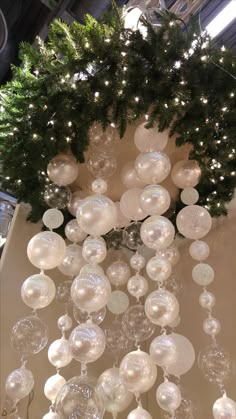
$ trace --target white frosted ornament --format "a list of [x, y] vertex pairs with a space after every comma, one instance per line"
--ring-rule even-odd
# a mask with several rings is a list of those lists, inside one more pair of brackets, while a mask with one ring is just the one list
[[163, 282], [164, 281], [171, 275], [172, 269], [171, 263], [167, 259], [156, 256], [155, 256], [149, 260], [146, 266], [146, 271], [149, 277], [150, 278], [155, 281], [159, 282]]
[[161, 215], [163, 214], [169, 209], [171, 200], [170, 197], [169, 193], [165, 188], [160, 185], [149, 185], [151, 186], [146, 186], [140, 196], [140, 205], [142, 209], [146, 214], [151, 215]]
[[211, 284], [213, 282], [214, 278], [214, 272], [213, 268], [209, 265], [204, 263], [200, 263], [196, 265], [195, 265], [192, 271], [192, 277], [193, 279], [198, 285], [203, 286], [207, 286]]
[[139, 271], [145, 267], [146, 261], [143, 255], [142, 255], [137, 252], [130, 258], [130, 265], [134, 270]]
[[169, 174], [171, 169], [171, 165], [169, 157], [165, 153], [157, 151], [151, 152], [145, 152], [140, 154], [137, 158], [135, 162], [135, 167], [138, 177], [144, 182], [148, 184], [153, 184], [160, 183], [167, 178]]
[[65, 230], [65, 234], [68, 240], [74, 243], [79, 243], [83, 241], [87, 236], [87, 233], [84, 232], [79, 225], [76, 219], [69, 221], [66, 225]]
[[199, 299], [199, 303], [202, 307], [202, 308], [210, 310], [214, 307], [216, 302], [216, 298], [215, 298], [214, 294], [208, 291], [204, 291], [200, 296]]
[[125, 312], [129, 306], [129, 299], [126, 293], [122, 291], [118, 290], [116, 290], [111, 292], [109, 299], [107, 303], [107, 307], [109, 311], [116, 315], [117, 315], [121, 314]]
[[15, 370], [10, 373], [7, 378], [5, 383], [5, 387], [6, 395], [11, 399], [17, 401], [22, 399], [29, 395], [32, 390], [34, 386], [34, 378], [32, 372], [24, 367]]
[[78, 207], [83, 199], [85, 199], [87, 196], [86, 192], [81, 190], [78, 190], [73, 193], [69, 202], [67, 205], [68, 210], [72, 216], [76, 217], [76, 214]]
[[101, 237], [94, 237], [88, 236], [85, 240], [83, 244], [82, 251], [83, 258], [85, 259], [87, 263], [98, 264], [102, 262], [106, 257], [107, 253], [106, 243], [104, 239]]
[[92, 182], [91, 187], [92, 191], [96, 194], [101, 194], [101, 195], [106, 193], [107, 191], [108, 186], [107, 181], [101, 178], [97, 178]]
[[178, 249], [175, 245], [174, 245], [164, 249], [158, 251], [157, 256], [158, 256], [162, 257], [166, 259], [170, 262], [172, 266], [175, 266], [178, 262], [180, 258], [180, 253]]
[[100, 376], [97, 383], [101, 386], [103, 392], [106, 411], [113, 413], [121, 412], [127, 408], [130, 404], [134, 395], [128, 391], [126, 387], [125, 387], [119, 374], [119, 368], [111, 368], [104, 371]]
[[63, 260], [58, 267], [59, 271], [65, 275], [71, 277], [73, 277], [79, 274], [81, 269], [84, 265], [85, 261], [82, 254], [82, 247], [76, 244], [71, 244], [66, 247], [66, 250], [65, 255]]
[[189, 187], [185, 188], [184, 188], [180, 195], [181, 201], [186, 205], [191, 205], [195, 204], [198, 200], [199, 199], [199, 195], [198, 191], [195, 188]]
[[158, 386], [156, 393], [156, 399], [159, 406], [164, 410], [172, 413], [173, 412], [180, 406], [181, 402], [181, 393], [178, 386], [170, 381], [166, 381]]
[[57, 233], [49, 231], [46, 231], [38, 233], [32, 237], [28, 244], [27, 249], [27, 255], [29, 260], [33, 265], [42, 270], [46, 270], [55, 268], [60, 264], [64, 257], [66, 249], [65, 241]]
[[152, 419], [152, 417], [148, 411], [144, 409], [140, 406], [137, 407], [137, 408], [133, 410], [128, 414], [127, 419]]
[[56, 229], [62, 225], [64, 220], [64, 217], [62, 212], [55, 208], [51, 208], [53, 209], [48, 209], [48, 210], [44, 212], [42, 219], [44, 225], [51, 230]]
[[159, 366], [165, 369], [167, 369], [170, 365], [174, 364], [177, 360], [178, 353], [177, 352], [177, 347], [172, 336], [167, 334], [165, 334], [155, 337], [151, 343], [149, 352], [154, 362]]
[[149, 354], [140, 350], [138, 350], [129, 353], [122, 359], [119, 372], [122, 380], [124, 384], [128, 390], [134, 393], [144, 393], [151, 389], [154, 384], [156, 380], [157, 374], [157, 369]]
[[53, 342], [52, 343], [49, 347], [48, 352], [48, 356], [49, 362], [57, 368], [61, 368], [67, 366], [71, 362], [73, 357], [72, 356], [69, 344], [69, 341], [63, 337], [60, 339], [58, 339]]
[[117, 212], [117, 219], [115, 225], [115, 227], [120, 228], [126, 227], [130, 222], [130, 219], [121, 212], [120, 206], [120, 202], [115, 202], [115, 204]]
[[26, 279], [22, 285], [21, 290], [21, 297], [24, 303], [28, 306], [36, 310], [46, 307], [51, 304], [55, 297], [56, 293], [56, 288], [53, 280], [49, 277], [43, 274], [35, 274]]
[[134, 297], [138, 300], [139, 300], [139, 298], [143, 296], [147, 293], [148, 289], [148, 283], [146, 279], [142, 276], [138, 274], [136, 274], [129, 279], [127, 285], [127, 289], [130, 295], [131, 295]]
[[178, 229], [181, 234], [187, 238], [196, 240], [201, 238], [207, 235], [211, 228], [212, 224], [212, 219], [208, 211], [204, 208], [197, 205], [190, 205], [180, 210], [177, 216], [176, 222]]
[[129, 162], [125, 164], [121, 171], [121, 180], [123, 184], [128, 188], [126, 189], [137, 188], [143, 188], [146, 184], [146, 183], [140, 180], [138, 176], [134, 166], [134, 162]]
[[216, 400], [213, 406], [213, 413], [214, 419], [235, 419], [236, 417], [236, 402], [225, 395], [224, 396]]
[[203, 329], [205, 333], [211, 336], [215, 336], [220, 333], [221, 327], [219, 320], [215, 318], [210, 316], [210, 317], [204, 320], [203, 325]]
[[71, 296], [74, 303], [77, 307], [85, 311], [89, 312], [94, 312], [99, 310], [106, 306], [110, 296], [111, 292], [111, 286], [106, 276], [97, 272], [90, 272], [78, 275], [73, 282], [71, 289]]
[[132, 188], [123, 193], [120, 200], [120, 209], [124, 216], [131, 220], [141, 220], [147, 217], [147, 213], [145, 213], [142, 209], [140, 205], [140, 198], [142, 191], [142, 189], [138, 188]]
[[50, 180], [60, 186], [64, 186], [68, 185], [72, 183], [77, 179], [78, 175], [78, 165], [74, 156], [67, 154], [65, 154], [61, 153], [54, 157], [49, 163], [47, 167], [47, 173]]
[[195, 359], [195, 352], [192, 343], [184, 336], [176, 333], [172, 333], [168, 335], [169, 342], [172, 342], [175, 349], [173, 356], [166, 366], [166, 372], [177, 377], [183, 375], [189, 371], [192, 367], [194, 363]]
[[83, 231], [93, 236], [98, 236], [103, 235], [109, 232], [116, 224], [117, 214], [115, 205], [111, 199], [105, 196], [101, 195], [93, 195], [84, 199], [80, 204], [77, 211], [76, 216], [78, 222]]
[[80, 274], [81, 276], [88, 273], [98, 273], [96, 274], [104, 275], [104, 271], [103, 269], [100, 265], [96, 264], [85, 264], [81, 269]]
[[146, 299], [145, 304], [145, 311], [146, 315], [151, 322], [157, 325], [164, 327], [168, 325], [175, 320], [179, 313], [179, 305], [178, 301], [175, 296], [175, 295], [164, 289], [160, 289], [152, 292]]
[[147, 122], [144, 122], [137, 127], [134, 134], [134, 140], [135, 144], [139, 151], [144, 152], [157, 151], [159, 151], [163, 150], [166, 146], [168, 142], [169, 134], [167, 130], [160, 132], [158, 129], [158, 125], [154, 125], [156, 126], [150, 128], [146, 128], [146, 126]]
[[201, 170], [197, 161], [193, 160], [181, 160], [175, 164], [172, 170], [171, 175], [172, 180], [175, 185], [180, 188], [183, 189], [196, 186], [199, 182], [201, 175]]
[[52, 403], [55, 402], [57, 396], [59, 392], [66, 382], [65, 378], [63, 377], [58, 373], [54, 375], [50, 377], [49, 377], [44, 386], [44, 395], [45, 395], [47, 399], [49, 399]]
[[57, 324], [58, 328], [64, 332], [70, 330], [72, 328], [73, 322], [71, 318], [68, 314], [67, 314], [60, 316], [57, 322]]
[[82, 363], [86, 363], [95, 362], [103, 353], [105, 349], [106, 344], [106, 340], [105, 335], [101, 328], [95, 324], [88, 322], [78, 325], [71, 333], [69, 339], [70, 348], [73, 358]]
[[175, 230], [173, 225], [166, 217], [160, 216], [151, 216], [143, 222], [140, 231], [140, 235], [143, 242], [147, 247], [156, 250], [161, 250], [166, 248], [173, 242], [175, 234]]
[[114, 262], [107, 268], [106, 273], [107, 277], [111, 283], [112, 285], [117, 286], [115, 287], [121, 286], [127, 283], [131, 275], [131, 272], [129, 266], [126, 262], [118, 260]]
[[210, 249], [207, 243], [203, 241], [199, 240], [195, 240], [197, 241], [192, 242], [189, 248], [189, 252], [191, 256], [193, 259], [201, 262], [208, 258], [208, 257], [210, 253]]
[[55, 412], [51, 411], [49, 412], [48, 413], [44, 415], [42, 419], [60, 419], [59, 415]]

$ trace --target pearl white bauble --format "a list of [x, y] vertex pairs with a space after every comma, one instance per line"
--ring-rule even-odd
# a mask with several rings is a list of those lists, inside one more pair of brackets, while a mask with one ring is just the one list
[[198, 285], [203, 286], [207, 286], [211, 284], [213, 282], [214, 278], [214, 272], [213, 268], [209, 265], [204, 263], [200, 263], [196, 265], [195, 265], [192, 271], [192, 277], [193, 279]]
[[43, 215], [42, 220], [44, 225], [51, 230], [56, 229], [62, 225], [64, 220], [64, 217], [62, 212], [55, 208], [51, 208], [51, 209], [46, 210]]
[[106, 273], [107, 277], [111, 283], [113, 285], [117, 287], [126, 284], [131, 276], [131, 272], [129, 266], [126, 262], [117, 260], [119, 261], [114, 262], [107, 268]]
[[128, 353], [122, 360], [120, 366], [120, 376], [124, 384], [128, 390], [134, 393], [143, 393], [148, 391], [154, 384], [156, 380], [157, 374], [157, 369], [151, 357], [147, 353], [139, 350]]
[[144, 187], [146, 183], [140, 180], [138, 176], [134, 166], [134, 162], [129, 162], [122, 168], [121, 173], [121, 178], [122, 182], [126, 187], [127, 189], [136, 188], [142, 188]]
[[107, 307], [109, 311], [116, 315], [117, 315], [121, 314], [125, 312], [129, 306], [129, 299], [126, 293], [122, 291], [118, 290], [116, 290], [111, 292], [109, 299], [107, 303]]
[[172, 413], [173, 412], [180, 406], [181, 402], [181, 393], [178, 386], [170, 381], [166, 381], [158, 386], [156, 393], [156, 399], [159, 406], [164, 410]]
[[15, 370], [10, 373], [7, 378], [5, 383], [5, 387], [6, 395], [11, 399], [17, 401], [22, 399], [29, 395], [32, 390], [34, 386], [34, 378], [32, 372], [24, 367]]
[[156, 124], [155, 126], [150, 128], [146, 128], [146, 126], [147, 122], [144, 122], [137, 127], [134, 134], [134, 140], [135, 144], [139, 151], [144, 152], [156, 151], [160, 151], [164, 149], [166, 146], [168, 142], [169, 134], [167, 130], [161, 132], [158, 130], [158, 126]]
[[68, 240], [74, 243], [79, 243], [83, 241], [87, 236], [87, 233], [84, 232], [79, 225], [76, 219], [73, 219], [66, 224], [65, 230], [65, 234]]
[[129, 294], [138, 299], [146, 294], [148, 290], [148, 281], [142, 276], [138, 274], [136, 274], [130, 278], [127, 284], [127, 289], [129, 293]]
[[48, 231], [38, 233], [32, 237], [28, 244], [27, 249], [27, 255], [31, 263], [38, 268], [44, 270], [52, 269], [56, 267], [60, 264], [64, 257], [66, 249], [65, 241], [63, 240], [61, 236], [54, 232]]
[[215, 336], [220, 333], [221, 327], [219, 320], [213, 317], [208, 317], [210, 318], [205, 319], [203, 323], [203, 329], [205, 333], [211, 336]]
[[201, 175], [201, 170], [197, 161], [193, 160], [181, 160], [175, 164], [172, 170], [171, 177], [174, 184], [178, 187], [182, 189], [196, 186], [199, 182]]
[[200, 206], [196, 205], [189, 205], [181, 210], [178, 214], [176, 221], [177, 227], [180, 233], [187, 238], [196, 240], [201, 238], [207, 235], [211, 228], [212, 224], [212, 219], [208, 211], [204, 208]]
[[123, 215], [130, 220], [141, 220], [145, 218], [148, 214], [143, 211], [140, 204], [140, 198], [142, 191], [142, 189], [138, 188], [131, 188], [133, 189], [129, 189], [122, 194], [120, 201], [120, 209]]
[[177, 346], [174, 341], [172, 335], [165, 334], [155, 337], [151, 343], [149, 352], [154, 362], [159, 366], [165, 369], [174, 364], [177, 360], [178, 354], [177, 350]]
[[81, 190], [78, 190], [73, 193], [69, 202], [67, 205], [67, 206], [69, 213], [75, 217], [76, 217], [76, 214], [78, 207], [83, 199], [85, 199], [87, 196], [86, 192]]
[[203, 241], [199, 240], [195, 240], [197, 241], [192, 242], [189, 248], [189, 252], [191, 256], [193, 259], [201, 262], [208, 258], [208, 257], [210, 253], [210, 249], [207, 243]]
[[146, 214], [151, 215], [161, 215], [163, 214], [169, 209], [171, 200], [170, 197], [169, 193], [165, 188], [160, 185], [148, 185], [150, 186], [146, 186], [140, 196], [140, 205], [142, 209]]
[[66, 380], [58, 373], [54, 375], [50, 377], [49, 377], [45, 384], [44, 389], [44, 394], [52, 403], [55, 402], [57, 395], [60, 390], [66, 382]]
[[213, 408], [213, 413], [214, 419], [235, 419], [236, 417], [236, 402], [225, 395], [224, 396], [220, 398], [214, 403]]
[[72, 356], [69, 344], [69, 341], [63, 337], [62, 338], [54, 341], [49, 347], [48, 352], [48, 356], [49, 362], [57, 368], [61, 368], [67, 366], [72, 360]]
[[76, 244], [71, 244], [66, 247], [66, 250], [64, 258], [60, 265], [58, 267], [59, 271], [65, 275], [71, 277], [73, 277], [79, 274], [81, 269], [84, 265], [85, 261], [82, 255], [82, 247]]
[[78, 175], [78, 165], [74, 156], [66, 154], [61, 153], [54, 157], [49, 163], [47, 167], [47, 173], [50, 180], [60, 186], [64, 186], [68, 185], [72, 183], [77, 179]]
[[102, 195], [106, 193], [107, 191], [108, 186], [107, 181], [101, 178], [97, 178], [92, 182], [91, 187], [92, 191], [96, 194], [100, 194]]
[[164, 327], [168, 325], [175, 320], [179, 313], [179, 305], [178, 301], [175, 296], [175, 295], [164, 289], [159, 289], [161, 290], [154, 291], [146, 298], [145, 305], [145, 311], [146, 315], [151, 322], [157, 325]]
[[51, 278], [43, 274], [35, 274], [26, 279], [22, 285], [21, 290], [21, 297], [24, 303], [28, 306], [36, 310], [46, 307], [51, 304], [55, 297], [56, 293], [56, 288], [54, 283]]
[[165, 258], [170, 262], [172, 266], [175, 266], [178, 262], [180, 258], [180, 253], [177, 247], [173, 245], [174, 246], [171, 246], [158, 252], [157, 255], [158, 256]]
[[166, 259], [161, 257], [155, 256], [149, 260], [146, 266], [146, 271], [149, 277], [150, 278], [155, 281], [159, 282], [163, 282], [164, 281], [171, 275], [172, 269], [171, 263]]
[[73, 358], [82, 363], [86, 363], [95, 362], [103, 353], [105, 349], [106, 344], [106, 340], [105, 335], [101, 328], [95, 324], [87, 322], [79, 325], [71, 332], [69, 339], [70, 348]]
[[138, 177], [144, 182], [148, 184], [154, 184], [161, 183], [165, 179], [166, 179], [170, 172], [171, 168], [171, 164], [169, 158], [165, 153], [158, 151], [154, 151], [152, 152], [145, 152], [140, 154], [137, 158], [135, 162], [135, 167]]
[[60, 316], [57, 322], [57, 324], [58, 328], [64, 332], [70, 330], [72, 328], [73, 322], [71, 318], [68, 314], [67, 314]]
[[146, 261], [144, 257], [140, 254], [136, 252], [130, 259], [130, 264], [131, 268], [137, 271], [139, 271], [145, 267]]
[[149, 412], [144, 409], [140, 406], [137, 407], [137, 408], [133, 410], [128, 414], [127, 419], [152, 419], [152, 417]]
[[49, 411], [51, 412], [49, 412], [45, 415], [44, 415], [42, 419], [60, 419], [59, 415], [55, 412]]
[[141, 227], [140, 234], [142, 240], [145, 245], [149, 248], [156, 250], [161, 250], [166, 248], [173, 242], [175, 234], [175, 230], [173, 224], [166, 218], [162, 216], [151, 216], [143, 222]]
[[199, 198], [199, 194], [197, 190], [196, 189], [191, 187], [187, 187], [186, 189], [185, 187], [181, 193], [180, 197], [182, 202], [186, 205], [195, 205]]
[[107, 412], [116, 413], [121, 412], [127, 408], [130, 404], [133, 398], [133, 394], [129, 392], [123, 383], [121, 378], [119, 374], [119, 368], [114, 368], [114, 367], [104, 371], [100, 376], [97, 383], [101, 386], [104, 396], [105, 408]]
[[199, 304], [200, 304], [202, 308], [209, 310], [210, 310], [214, 307], [216, 302], [216, 298], [215, 298], [214, 294], [208, 291], [205, 291], [200, 295], [199, 300]]
[[86, 261], [87, 263], [98, 264], [102, 262], [106, 257], [107, 253], [106, 243], [104, 239], [101, 237], [94, 237], [88, 236], [85, 240], [83, 244], [82, 253], [83, 257]]

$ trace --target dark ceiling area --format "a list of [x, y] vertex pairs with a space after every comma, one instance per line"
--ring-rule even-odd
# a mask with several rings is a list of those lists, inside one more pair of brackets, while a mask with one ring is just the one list
[[[3, 83], [11, 77], [10, 67], [11, 63], [18, 64], [18, 54], [19, 44], [23, 41], [33, 42], [36, 35], [40, 35], [42, 39], [46, 39], [48, 27], [51, 22], [55, 17], [59, 17], [68, 22], [75, 20], [83, 22], [85, 14], [90, 14], [98, 19], [107, 10], [111, 7], [111, 0], [0, 0], [0, 8], [5, 18], [8, 30], [8, 35], [6, 45], [0, 53], [0, 83]], [[203, 29], [209, 23], [230, 0], [203, 0], [201, 4], [200, 11], [198, 11], [200, 23]], [[236, 48], [236, 23], [235, 21], [220, 34], [220, 42], [224, 43], [231, 48]], [[177, 0], [165, 0], [166, 7], [170, 9], [175, 4]], [[129, 0], [116, 0], [117, 5], [120, 6], [127, 4]], [[1, 36], [0, 38], [0, 51], [1, 49]], [[133, 4], [137, 4], [141, 1], [137, 1]], [[154, 4], [158, 5], [158, 0]]]

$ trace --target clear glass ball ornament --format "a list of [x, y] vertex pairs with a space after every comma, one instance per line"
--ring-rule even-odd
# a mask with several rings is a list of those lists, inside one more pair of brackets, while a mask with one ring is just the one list
[[129, 305], [129, 299], [126, 293], [122, 291], [118, 290], [116, 290], [111, 292], [109, 299], [107, 303], [107, 309], [112, 313], [115, 315], [119, 315], [123, 313], [128, 309]]
[[11, 345], [13, 349], [17, 352], [22, 355], [31, 355], [39, 353], [47, 345], [48, 339], [48, 328], [45, 323], [36, 316], [30, 316], [21, 319], [16, 322], [12, 329], [11, 334]]
[[209, 285], [213, 282], [214, 278], [214, 271], [212, 267], [208, 264], [204, 263], [197, 263], [199, 264], [195, 265], [192, 271], [192, 277], [195, 282], [199, 285], [204, 287]]
[[135, 254], [131, 256], [130, 260], [130, 264], [131, 268], [137, 271], [139, 271], [145, 267], [146, 262], [145, 257], [137, 252]]
[[105, 318], [106, 314], [106, 307], [103, 307], [101, 310], [94, 312], [89, 313], [80, 309], [75, 306], [73, 306], [73, 315], [75, 319], [75, 321], [79, 324], [84, 323], [89, 319], [91, 319], [93, 323], [98, 325], [102, 323]]
[[140, 231], [140, 235], [143, 242], [147, 247], [156, 250], [161, 250], [167, 248], [173, 242], [175, 234], [175, 229], [172, 223], [166, 218], [162, 216], [151, 216], [143, 222]]
[[90, 152], [86, 165], [87, 164], [88, 171], [95, 177], [97, 178], [101, 178], [105, 179], [110, 177], [115, 173], [117, 165], [116, 164], [116, 159], [113, 155], [109, 153], [110, 154], [103, 152], [96, 153], [98, 152]]
[[108, 326], [104, 329], [104, 331], [106, 338], [106, 344], [107, 352], [115, 357], [118, 357], [127, 353], [128, 352], [132, 349], [133, 343], [124, 333], [122, 329], [122, 324], [119, 320], [115, 320]]
[[17, 401], [22, 399], [29, 395], [32, 390], [34, 386], [34, 378], [32, 372], [24, 367], [15, 370], [10, 373], [7, 378], [5, 383], [5, 387], [6, 395], [11, 399]]
[[81, 270], [81, 268], [85, 265], [85, 261], [82, 254], [82, 247], [76, 244], [71, 244], [66, 247], [65, 255], [61, 263], [59, 264], [58, 269], [60, 272], [67, 276], [72, 277], [73, 277], [79, 274]]
[[126, 262], [122, 261], [115, 261], [110, 265], [109, 265], [106, 271], [106, 275], [112, 285], [116, 286], [116, 287], [124, 285], [127, 283], [131, 275], [131, 271], [129, 266]]
[[181, 210], [178, 214], [176, 219], [177, 227], [180, 233], [185, 237], [191, 239], [197, 240], [202, 238], [207, 235], [210, 230], [212, 226], [212, 219], [208, 211], [204, 208], [200, 206], [196, 205], [189, 205]]
[[213, 406], [213, 413], [214, 419], [235, 419], [236, 417], [236, 402], [225, 395], [224, 396], [216, 400]]
[[75, 418], [84, 419], [102, 419], [104, 414], [105, 408], [104, 404], [102, 391], [95, 378], [87, 376], [78, 376], [71, 379], [63, 386], [58, 395], [56, 401], [56, 411], [61, 419]]
[[152, 359], [147, 353], [139, 350], [128, 353], [122, 360], [119, 369], [120, 376], [124, 384], [128, 390], [134, 393], [144, 393], [151, 389], [155, 382], [157, 377], [157, 368]]
[[172, 246], [165, 248], [167, 249], [163, 249], [159, 251], [158, 250], [157, 256], [159, 256], [168, 259], [172, 266], [175, 266], [179, 261], [180, 257], [180, 253], [178, 249], [179, 248], [174, 245]]
[[47, 205], [52, 208], [62, 209], [67, 207], [71, 199], [72, 195], [70, 188], [67, 186], [60, 186], [54, 183], [53, 183], [51, 184], [50, 184], [45, 187], [44, 196], [44, 200]]
[[140, 406], [137, 407], [137, 408], [133, 410], [128, 414], [127, 419], [152, 419], [152, 417], [148, 411], [144, 409]]
[[90, 142], [90, 146], [91, 146], [93, 150], [99, 150], [99, 152], [101, 148], [106, 150], [107, 152], [112, 147], [117, 135], [117, 131], [115, 127], [113, 125], [109, 125], [106, 129], [105, 132], [102, 127], [99, 123], [94, 123], [90, 129], [89, 132]]
[[145, 122], [139, 125], [136, 129], [134, 135], [134, 142], [139, 151], [143, 152], [162, 151], [166, 146], [168, 142], [169, 134], [167, 130], [160, 132], [158, 129], [158, 125], [154, 125], [156, 126], [150, 128], [146, 128], [147, 123], [145, 120]]
[[144, 211], [142, 209], [140, 203], [140, 198], [142, 193], [142, 189], [140, 188], [132, 188], [130, 189], [129, 189], [123, 193], [120, 199], [120, 209], [123, 215], [130, 220], [141, 220], [147, 217], [148, 214]]
[[228, 382], [232, 377], [234, 369], [233, 366], [233, 362], [229, 352], [222, 347], [218, 344], [211, 344], [200, 351], [198, 357], [198, 365], [202, 373], [204, 378], [209, 382], [215, 384], [224, 384]]
[[77, 307], [90, 313], [101, 309], [106, 306], [110, 297], [111, 291], [111, 286], [109, 281], [104, 274], [100, 274], [96, 272], [91, 272], [89, 273], [81, 274], [74, 279], [71, 289], [71, 296], [74, 303]]
[[87, 196], [86, 192], [81, 190], [79, 190], [72, 193], [71, 198], [67, 205], [67, 206], [69, 213], [75, 217], [76, 217], [76, 215], [78, 207], [83, 199], [85, 199]]
[[71, 292], [72, 280], [67, 280], [60, 283], [57, 288], [56, 295], [56, 300], [60, 303], [64, 304], [68, 304], [68, 305], [72, 303]]
[[134, 297], [138, 300], [145, 295], [148, 291], [148, 282], [145, 277], [141, 276], [140, 274], [136, 273], [136, 275], [132, 276], [128, 281], [127, 285], [127, 289], [130, 295]]
[[123, 231], [122, 229], [118, 229], [116, 228], [108, 233], [106, 236], [106, 240], [107, 248], [110, 249], [115, 249], [117, 250], [122, 248], [123, 244]]
[[171, 200], [169, 193], [165, 188], [160, 185], [150, 185], [145, 187], [140, 196], [140, 205], [142, 209], [146, 214], [151, 215], [161, 215], [163, 214], [169, 209]]
[[175, 164], [172, 170], [171, 175], [172, 180], [175, 185], [180, 188], [183, 189], [191, 187], [195, 187], [199, 182], [201, 175], [201, 170], [197, 161], [193, 160], [181, 160]]
[[62, 330], [62, 332], [70, 330], [72, 328], [73, 322], [72, 318], [67, 314], [63, 314], [65, 315], [60, 316], [57, 322], [57, 325], [60, 330]]
[[62, 212], [55, 208], [51, 208], [53, 209], [49, 209], [44, 212], [42, 220], [44, 225], [51, 230], [56, 229], [62, 225], [64, 220], [64, 217]]
[[47, 173], [50, 180], [55, 183], [61, 186], [65, 186], [70, 184], [72, 183], [77, 179], [78, 175], [78, 164], [74, 156], [67, 154], [65, 154], [61, 153], [54, 157], [49, 163], [47, 167]]
[[48, 378], [44, 386], [44, 393], [45, 397], [51, 401], [53, 403], [54, 403], [56, 399], [58, 394], [61, 389], [66, 383], [66, 382], [65, 378], [58, 373]]
[[135, 169], [133, 160], [124, 165], [121, 171], [121, 180], [124, 186], [126, 186], [127, 189], [136, 188], [143, 188], [146, 184], [146, 183], [140, 180]]
[[84, 199], [80, 204], [77, 211], [76, 216], [78, 222], [83, 231], [93, 236], [98, 236], [103, 235], [107, 233], [112, 230], [116, 223], [117, 218], [117, 214], [116, 207], [113, 201], [109, 198], [103, 195], [93, 195]]
[[145, 313], [143, 305], [136, 305], [130, 307], [124, 314], [122, 318], [122, 329], [124, 333], [127, 337], [133, 341], [137, 342], [141, 342], [145, 341], [152, 336], [155, 330], [155, 326], [147, 317]]
[[51, 343], [48, 350], [48, 358], [50, 363], [58, 369], [66, 366], [69, 365], [73, 358], [72, 355], [70, 348], [69, 341], [63, 337], [59, 339], [58, 339]]
[[140, 231], [142, 224], [139, 222], [134, 222], [132, 223], [124, 229], [123, 233], [123, 237], [124, 245], [127, 247], [132, 250], [138, 250], [138, 249], [143, 243], [140, 236]]
[[101, 178], [98, 178], [92, 181], [91, 187], [92, 191], [96, 194], [100, 194], [102, 195], [106, 193], [108, 188], [108, 186], [107, 181]]
[[168, 279], [165, 280], [165, 289], [172, 293], [177, 297], [179, 297], [182, 295], [183, 291], [183, 283], [182, 283], [180, 278], [175, 275], [171, 275]]
[[105, 240], [101, 237], [94, 237], [88, 236], [83, 243], [82, 254], [87, 263], [98, 264], [102, 262], [106, 257], [107, 253], [106, 244]]
[[100, 376], [98, 380], [98, 383], [102, 388], [106, 411], [113, 413], [121, 412], [127, 408], [130, 404], [133, 398], [133, 394], [129, 392], [123, 383], [119, 375], [119, 368], [111, 368], [104, 371]]
[[171, 275], [172, 269], [171, 263], [168, 260], [168, 259], [156, 256], [152, 257], [154, 258], [149, 259], [149, 260], [146, 266], [146, 271], [150, 279], [151, 279], [158, 282], [162, 282], [166, 280]]
[[162, 409], [171, 413], [172, 413], [176, 410], [177, 410], [181, 403], [181, 393], [179, 388], [175, 383], [168, 381], [164, 382], [158, 386], [156, 393], [156, 399], [158, 404], [161, 408]]
[[168, 326], [172, 322], [174, 321], [179, 314], [179, 305], [178, 301], [175, 296], [175, 295], [164, 289], [160, 289], [152, 292], [146, 299], [145, 304], [145, 311], [146, 315], [151, 322], [162, 327]]
[[203, 241], [199, 240], [195, 240], [197, 241], [192, 242], [189, 248], [189, 252], [191, 256], [193, 259], [198, 261], [201, 262], [208, 258], [208, 257], [210, 253], [210, 249], [207, 243]]
[[135, 162], [135, 167], [138, 177], [144, 182], [148, 184], [156, 184], [160, 183], [167, 178], [171, 170], [171, 165], [169, 157], [164, 153], [160, 151], [154, 151], [152, 152], [144, 152], [140, 154], [137, 158]]
[[218, 334], [219, 334], [221, 329], [221, 325], [218, 319], [215, 318], [211, 316], [204, 320], [203, 325], [203, 330], [206, 334], [211, 336], [214, 337]]
[[195, 188], [191, 187], [186, 187], [188, 188], [184, 188], [180, 195], [181, 201], [186, 205], [192, 205], [196, 204], [199, 198], [199, 194], [197, 190]]
[[98, 326], [92, 323], [89, 322], [78, 325], [71, 333], [69, 339], [70, 348], [73, 358], [82, 363], [87, 363], [94, 362], [101, 357], [105, 349], [106, 345], [106, 338], [104, 333], [102, 329]]
[[51, 304], [55, 297], [56, 292], [56, 288], [53, 280], [49, 277], [43, 274], [35, 274], [26, 279], [23, 283], [21, 289], [21, 297], [24, 303], [28, 306], [34, 309], [40, 309], [46, 307]]
[[87, 235], [88, 234], [84, 232], [79, 225], [76, 219], [73, 219], [66, 224], [65, 230], [65, 234], [68, 240], [74, 243], [79, 243], [86, 239]]
[[199, 300], [199, 304], [200, 304], [202, 308], [209, 310], [210, 310], [214, 307], [216, 302], [216, 298], [213, 293], [212, 293], [208, 291], [205, 291], [200, 295]]
[[48, 231], [38, 233], [32, 237], [28, 244], [27, 249], [27, 255], [29, 260], [33, 265], [42, 270], [52, 269], [58, 266], [62, 261], [64, 257], [66, 251], [66, 247], [65, 242], [60, 235], [54, 232]]

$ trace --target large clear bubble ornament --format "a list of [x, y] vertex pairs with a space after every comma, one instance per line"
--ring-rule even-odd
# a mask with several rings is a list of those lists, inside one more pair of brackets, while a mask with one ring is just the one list
[[215, 384], [221, 385], [226, 383], [231, 380], [234, 372], [233, 362], [229, 352], [219, 345], [217, 344], [213, 344], [206, 347], [200, 351], [198, 358], [198, 365], [205, 379], [209, 382]]
[[106, 347], [107, 353], [111, 355], [116, 358], [129, 352], [133, 346], [133, 342], [125, 335], [122, 329], [122, 324], [119, 320], [115, 320], [108, 326], [104, 329], [105, 334], [106, 338]]
[[89, 132], [90, 142], [90, 144], [91, 148], [95, 151], [99, 151], [100, 153], [101, 148], [108, 151], [108, 153], [111, 147], [112, 149], [115, 140], [118, 134], [116, 128], [111, 124], [107, 127], [105, 131], [103, 129], [101, 125], [97, 123], [94, 123]]
[[67, 382], [62, 388], [59, 393], [56, 400], [56, 411], [61, 419], [66, 419], [70, 418], [77, 419], [102, 419], [104, 414], [105, 408], [104, 404], [102, 391], [95, 378], [86, 376], [82, 376], [78, 377], [74, 377]]
[[91, 151], [87, 161], [87, 166], [88, 170], [94, 177], [99, 178], [108, 178], [110, 177], [115, 173], [116, 169], [116, 161], [115, 157], [110, 154], [98, 152], [100, 153], [98, 153]]
[[47, 345], [48, 339], [48, 327], [36, 316], [31, 316], [20, 319], [16, 322], [12, 329], [11, 334], [11, 344], [13, 349], [17, 352], [22, 355], [31, 355], [39, 353]]
[[102, 323], [106, 315], [106, 307], [103, 307], [101, 310], [94, 312], [89, 313], [85, 311], [80, 309], [74, 305], [73, 308], [73, 314], [75, 321], [79, 324], [84, 323], [89, 319], [91, 319], [94, 324], [98, 325]]
[[70, 188], [67, 186], [60, 186], [54, 183], [53, 183], [46, 186], [44, 194], [44, 200], [47, 205], [52, 208], [62, 209], [66, 207], [69, 203], [71, 199], [72, 195]]
[[60, 283], [57, 288], [56, 295], [56, 300], [60, 303], [67, 305], [69, 305], [72, 303], [71, 292], [72, 280], [67, 280]]
[[152, 336], [155, 330], [155, 326], [147, 317], [145, 313], [143, 305], [136, 305], [130, 307], [122, 317], [122, 329], [124, 333], [127, 337], [135, 342], [143, 342]]
[[134, 222], [124, 229], [123, 234], [123, 238], [125, 246], [132, 250], [138, 250], [139, 247], [143, 244], [142, 240], [140, 236], [140, 231], [142, 224], [139, 222]]

